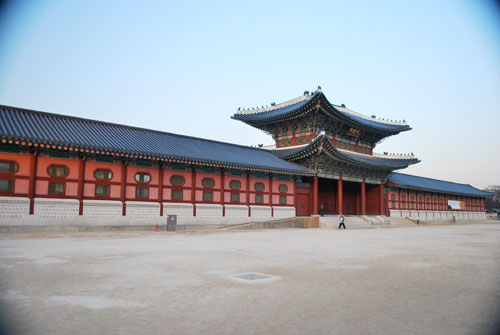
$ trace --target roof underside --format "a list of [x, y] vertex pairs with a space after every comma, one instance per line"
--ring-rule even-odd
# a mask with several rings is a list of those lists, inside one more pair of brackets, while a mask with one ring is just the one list
[[461, 195], [483, 197], [492, 196], [495, 194], [480, 190], [468, 184], [462, 184], [440, 180], [398, 173], [392, 173], [388, 178], [389, 181], [398, 185], [399, 186], [412, 189], [429, 191]]
[[259, 125], [280, 122], [295, 117], [300, 114], [311, 112], [319, 105], [322, 112], [331, 117], [345, 123], [365, 130], [389, 135], [412, 129], [404, 122], [397, 122], [381, 120], [363, 115], [355, 112], [343, 106], [335, 105], [329, 102], [321, 91], [317, 91], [313, 94], [297, 98], [287, 102], [269, 107], [253, 110], [240, 110], [232, 117], [256, 127]]
[[337, 159], [352, 164], [371, 168], [391, 170], [400, 169], [419, 162], [419, 160], [415, 158], [404, 159], [392, 158], [386, 158], [350, 152], [346, 150], [340, 150], [333, 145], [328, 137], [324, 135], [320, 135], [314, 139], [311, 143], [305, 146], [286, 149], [273, 150], [273, 153], [278, 157], [283, 159], [292, 160], [311, 155], [319, 150], [320, 146]]
[[211, 163], [251, 169], [310, 175], [313, 171], [280, 159], [267, 150], [175, 134], [73, 117], [27, 110], [6, 106], [0, 106], [0, 138], [79, 148], [90, 149], [116, 153], [137, 154], [160, 159], [174, 159], [187, 161], [193, 163]]

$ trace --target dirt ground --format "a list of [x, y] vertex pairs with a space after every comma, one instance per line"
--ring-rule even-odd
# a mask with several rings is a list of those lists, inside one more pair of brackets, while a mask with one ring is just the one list
[[[5, 333], [13, 334], [482, 334], [493, 333], [500, 314], [500, 224], [451, 225], [355, 230], [300, 229], [212, 233], [158, 233], [132, 232], [0, 234], [0, 313]], [[274, 276], [263, 280], [236, 280], [230, 276], [249, 272]]]

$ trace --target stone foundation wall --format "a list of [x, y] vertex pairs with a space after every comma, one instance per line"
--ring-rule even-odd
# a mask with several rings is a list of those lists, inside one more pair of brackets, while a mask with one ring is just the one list
[[25, 215], [29, 214], [29, 210], [30, 202], [29, 198], [15, 197], [0, 197], [0, 224], [6, 224], [19, 225], [23, 223], [23, 219]]
[[486, 214], [483, 212], [454, 211], [436, 211], [414, 210], [390, 210], [390, 217], [401, 218], [409, 217], [415, 219], [419, 217], [420, 220], [425, 221], [452, 221], [454, 216], [456, 221], [463, 220], [481, 220], [486, 219]]

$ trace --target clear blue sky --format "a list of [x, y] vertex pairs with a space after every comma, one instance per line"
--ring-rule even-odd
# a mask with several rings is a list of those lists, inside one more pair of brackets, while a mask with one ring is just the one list
[[233, 1], [15, 1], [2, 8], [0, 16], [0, 103], [4, 104], [125, 124], [248, 145], [273, 143], [269, 135], [229, 118], [240, 107], [260, 106], [293, 98], [320, 85], [330, 102], [341, 103], [360, 113], [392, 119], [405, 119], [414, 130], [388, 139], [376, 147], [376, 151], [413, 152], [423, 162], [401, 172], [471, 184], [477, 187], [500, 183], [500, 20], [497, 9], [491, 2], [471, 1], [312, 1]]

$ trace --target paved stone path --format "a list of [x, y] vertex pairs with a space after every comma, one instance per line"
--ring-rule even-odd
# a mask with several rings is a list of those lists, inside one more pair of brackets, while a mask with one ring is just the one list
[[500, 224], [407, 227], [390, 229], [351, 230], [301, 229], [214, 233], [142, 233], [136, 232], [76, 233], [0, 234], [0, 315], [5, 331], [10, 333], [53, 334], [483, 334], [490, 330], [500, 314]]

